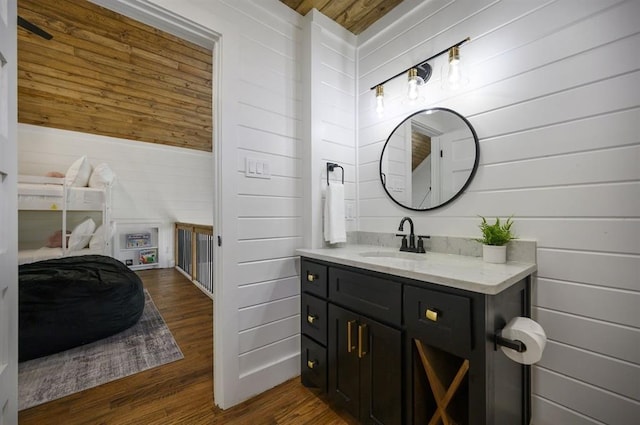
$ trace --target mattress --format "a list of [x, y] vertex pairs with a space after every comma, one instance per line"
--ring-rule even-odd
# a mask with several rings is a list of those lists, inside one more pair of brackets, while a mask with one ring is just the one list
[[[59, 184], [25, 183], [18, 183], [18, 208], [22, 210], [62, 210], [64, 205], [64, 186]], [[69, 187], [67, 194], [67, 210], [101, 210], [105, 203], [106, 194], [105, 190], [86, 187]]]

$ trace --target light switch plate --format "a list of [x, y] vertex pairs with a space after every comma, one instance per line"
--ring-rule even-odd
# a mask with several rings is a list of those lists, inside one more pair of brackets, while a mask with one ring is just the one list
[[245, 160], [245, 176], [247, 177], [254, 178], [269, 179], [271, 178], [270, 165], [268, 161], [269, 160], [246, 157]]

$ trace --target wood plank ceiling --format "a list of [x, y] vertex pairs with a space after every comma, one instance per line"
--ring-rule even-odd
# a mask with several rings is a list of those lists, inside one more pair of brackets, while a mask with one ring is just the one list
[[356, 35], [359, 34], [403, 1], [401, 0], [282, 0], [280, 1], [304, 16], [313, 8], [318, 10], [325, 15]]
[[20, 16], [54, 36], [51, 40], [46, 40], [22, 28], [18, 28], [18, 121], [23, 123], [208, 151], [212, 151], [212, 51], [96, 5], [85, 0], [18, 0], [18, 11]]
[[[60, 0], [53, 3], [41, 0], [18, 0], [19, 15], [53, 35], [53, 40], [45, 40], [21, 28], [18, 32], [19, 85], [18, 108], [19, 122], [208, 151], [212, 150], [211, 92], [212, 84], [211, 52], [173, 36], [83, 0]], [[399, 4], [403, 0], [280, 0], [303, 16], [314, 8], [355, 34], [359, 34]]]

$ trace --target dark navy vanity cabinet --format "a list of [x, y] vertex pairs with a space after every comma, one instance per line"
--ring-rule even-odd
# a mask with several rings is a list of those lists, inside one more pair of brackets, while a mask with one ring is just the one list
[[304, 386], [316, 388], [336, 406], [346, 410], [363, 424], [381, 424], [388, 425], [442, 423], [442, 415], [446, 415], [448, 422], [460, 425], [526, 425], [530, 418], [530, 369], [507, 358], [495, 344], [495, 335], [514, 316], [530, 316], [530, 275], [494, 295], [479, 293], [310, 258], [301, 257], [301, 379]]

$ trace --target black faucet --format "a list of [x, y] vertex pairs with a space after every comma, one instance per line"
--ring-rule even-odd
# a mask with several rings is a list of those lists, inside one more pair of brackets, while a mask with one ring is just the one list
[[406, 241], [406, 237], [407, 236], [403, 235], [402, 245], [400, 251], [416, 252], [415, 242], [414, 225], [412, 219], [409, 217], [404, 217], [401, 221], [399, 226], [398, 231], [403, 231], [404, 222], [408, 221], [410, 225], [409, 246], [407, 247]]
[[407, 246], [407, 236], [403, 234], [397, 234], [396, 236], [402, 237], [402, 239], [400, 251], [412, 252], [419, 253], [426, 253], [424, 246], [423, 238], [429, 238], [429, 236], [418, 236], [418, 243], [417, 248], [415, 243], [414, 224], [410, 217], [404, 217], [401, 221], [399, 226], [398, 231], [403, 231], [404, 222], [409, 221], [410, 226], [409, 242]]

